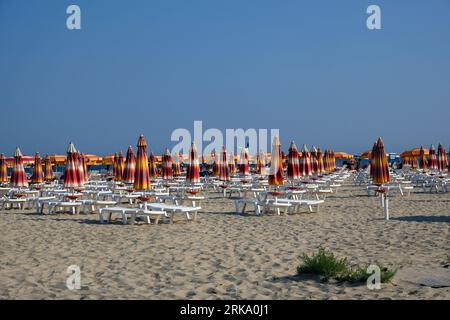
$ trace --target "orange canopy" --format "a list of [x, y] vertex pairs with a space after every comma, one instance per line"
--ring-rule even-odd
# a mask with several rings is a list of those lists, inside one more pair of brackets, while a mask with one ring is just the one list
[[107, 155], [102, 158], [102, 164], [105, 165], [112, 165], [114, 160], [114, 155]]
[[361, 152], [360, 158], [363, 159], [369, 159], [371, 157], [372, 151], [366, 151], [362, 153]]
[[[34, 164], [34, 157], [32, 156], [27, 156], [23, 155], [22, 157], [23, 165], [25, 166], [29, 166]], [[14, 161], [14, 157], [6, 157], [5, 159], [8, 167], [13, 167]]]
[[86, 165], [99, 165], [103, 163], [103, 158], [92, 154], [85, 154], [86, 161]]
[[346, 152], [334, 152], [335, 158], [338, 159], [350, 159], [354, 157], [352, 154], [344, 153]]
[[[363, 159], [370, 159], [372, 155], [372, 151], [366, 151], [362, 153], [361, 152], [360, 158]], [[388, 156], [387, 152], [386, 154], [385, 152], [386, 157]]]
[[[403, 152], [404, 153], [400, 154], [400, 157], [405, 158], [417, 157], [420, 156], [420, 149], [422, 148], [418, 147], [420, 148], [415, 148], [411, 150]], [[424, 148], [424, 152], [426, 157], [429, 156], [429, 150]]]
[[[84, 155], [86, 159], [86, 164], [89, 165], [95, 165], [102, 164], [103, 158], [92, 154], [84, 154]], [[52, 164], [57, 165], [65, 165], [67, 159], [66, 155], [59, 155], [53, 154], [55, 155], [49, 155]]]

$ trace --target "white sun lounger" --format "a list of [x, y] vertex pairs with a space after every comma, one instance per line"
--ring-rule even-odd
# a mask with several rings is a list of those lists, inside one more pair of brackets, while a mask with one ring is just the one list
[[[46, 203], [48, 206], [49, 215], [50, 214], [56, 213], [58, 208], [60, 209], [64, 209], [68, 208], [71, 209], [72, 214], [78, 214], [79, 209], [82, 205], [82, 203], [78, 202], [57, 201], [49, 201], [47, 202], [43, 202], [42, 204]], [[41, 210], [43, 210], [43, 205], [41, 205]]]
[[325, 202], [323, 201], [325, 200], [297, 200], [281, 198], [277, 198], [279, 199], [276, 199], [276, 202], [289, 204], [293, 207], [292, 212], [297, 212], [299, 207], [303, 205], [306, 205], [311, 213], [314, 212], [312, 206], [316, 206], [316, 210], [315, 212], [319, 212], [319, 205]]
[[137, 217], [143, 217], [149, 225], [151, 222], [151, 218], [155, 218], [155, 224], [157, 224], [162, 216], [166, 216], [166, 212], [161, 210], [158, 211], [146, 210], [138, 208], [116, 207], [108, 207], [99, 209], [99, 217], [100, 223], [104, 223], [105, 219], [103, 214], [109, 214], [108, 221], [111, 221], [112, 215], [116, 213], [116, 214], [120, 214], [123, 224], [134, 224]]
[[3, 197], [2, 200], [2, 210], [4, 209], [13, 208], [15, 204], [16, 205], [17, 205], [20, 210], [21, 210], [25, 209], [30, 202], [31, 200], [32, 202], [34, 198], [11, 198]]
[[149, 207], [153, 209], [158, 210], [165, 211], [170, 213], [170, 221], [171, 225], [173, 222], [173, 218], [175, 213], [181, 213], [186, 215], [187, 220], [191, 220], [189, 213], [193, 213], [194, 217], [193, 220], [196, 220], [198, 211], [202, 208], [198, 206], [194, 207], [177, 205], [171, 205], [163, 203], [150, 203], [146, 205], [147, 209]]

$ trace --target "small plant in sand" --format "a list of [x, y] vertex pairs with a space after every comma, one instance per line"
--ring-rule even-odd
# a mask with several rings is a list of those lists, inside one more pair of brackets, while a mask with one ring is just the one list
[[[370, 275], [370, 274], [366, 272], [367, 267], [352, 267], [347, 258], [338, 258], [331, 252], [320, 246], [318, 253], [310, 256], [303, 254], [300, 257], [303, 262], [297, 268], [298, 274], [312, 274], [321, 276], [323, 280], [334, 279], [339, 281], [360, 282], [366, 282]], [[381, 273], [380, 275], [380, 279], [382, 283], [390, 282], [394, 276], [396, 272], [388, 269], [379, 265]]]

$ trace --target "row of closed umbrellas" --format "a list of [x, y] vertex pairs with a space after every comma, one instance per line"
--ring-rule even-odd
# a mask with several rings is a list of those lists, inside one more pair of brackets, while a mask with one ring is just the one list
[[441, 171], [445, 171], [448, 163], [447, 156], [446, 152], [442, 144], [439, 143], [437, 153], [433, 145], [431, 145], [430, 149], [426, 151], [423, 147], [420, 147], [418, 157], [412, 153], [403, 155], [403, 164], [409, 166], [413, 168], [428, 169], [435, 169]]
[[[271, 165], [269, 175], [269, 184], [274, 185], [284, 184], [284, 170], [287, 166], [287, 176], [288, 180], [294, 180], [317, 173], [318, 174], [335, 169], [335, 161], [333, 152], [326, 150], [323, 156], [320, 149], [313, 148], [310, 153], [305, 144], [300, 155], [294, 142], [291, 143], [286, 163], [282, 152], [279, 137], [273, 139]], [[147, 158], [147, 142], [142, 134], [138, 140], [136, 157], [131, 146], [128, 149], [125, 160], [122, 153], [114, 155], [113, 168], [114, 179], [131, 185], [137, 190], [146, 190], [150, 188], [150, 178], [158, 175], [156, 159], [152, 152]], [[84, 156], [75, 148], [74, 144], [70, 143], [67, 150], [67, 160], [64, 175], [64, 187], [72, 189], [82, 187], [87, 179], [87, 168]], [[230, 175], [236, 172], [234, 157], [228, 162], [227, 153], [224, 146], [213, 166], [213, 170], [220, 180], [226, 181], [230, 180]], [[14, 163], [10, 181], [10, 185], [17, 188], [28, 187], [28, 179], [25, 172], [22, 160], [22, 154], [17, 147], [14, 157]], [[35, 157], [31, 183], [41, 183], [45, 180], [53, 180], [53, 174], [51, 161], [47, 156], [44, 162], [45, 175], [42, 170], [42, 160], [38, 152]], [[198, 183], [200, 179], [200, 165], [196, 148], [192, 142], [189, 152], [189, 157], [186, 175], [186, 183]], [[162, 158], [162, 179], [172, 179], [174, 175], [179, 175], [181, 171], [179, 159], [174, 162], [168, 148]], [[238, 169], [241, 177], [249, 176], [249, 157], [247, 149], [242, 148]], [[256, 172], [264, 176], [266, 167], [265, 156], [262, 152], [257, 155]], [[5, 159], [0, 155], [0, 182], [8, 182]]]

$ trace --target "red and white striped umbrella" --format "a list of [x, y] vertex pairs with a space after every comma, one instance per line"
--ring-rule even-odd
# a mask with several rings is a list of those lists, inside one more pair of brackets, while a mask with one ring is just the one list
[[193, 141], [189, 150], [189, 160], [187, 170], [186, 178], [186, 182], [192, 184], [201, 182], [200, 181], [200, 170], [199, 161], [197, 153], [197, 150], [194, 142]]
[[85, 154], [81, 154], [81, 158], [83, 170], [84, 175], [85, 179], [85, 181], [88, 181], [89, 173], [87, 163], [87, 158]]
[[256, 164], [256, 170], [257, 174], [264, 175], [266, 174], [266, 157], [263, 151], [261, 149], [260, 151], [257, 155]]
[[115, 180], [119, 180], [118, 177], [118, 154], [116, 153], [114, 153], [113, 162], [113, 175]]
[[149, 164], [147, 156], [147, 144], [145, 139], [143, 135], [141, 135], [138, 140], [137, 147], [136, 172], [135, 170], [134, 188], [137, 190], [146, 190], [150, 188], [150, 183]]
[[64, 176], [64, 187], [70, 189], [82, 187], [83, 185], [79, 179], [80, 177], [78, 170], [78, 165], [77, 152], [73, 143], [71, 142], [68, 147], [67, 152], [67, 158]]
[[311, 156], [312, 170], [313, 174], [319, 174], [320, 172], [319, 168], [318, 153], [318, 149], [314, 146], [313, 145], [311, 152]]
[[[185, 158], [181, 151], [180, 151], [178, 155], [180, 168], [180, 174], [186, 172], [187, 168], [188, 167], [184, 165], [187, 163], [185, 162]], [[188, 157], [189, 157], [186, 153], [186, 161], [188, 161]]]
[[230, 174], [235, 174], [236, 172], [236, 167], [234, 153], [232, 152], [230, 153], [229, 164], [229, 168]]
[[438, 146], [437, 163], [439, 172], [440, 171], [445, 171], [445, 169], [447, 165], [447, 156], [444, 148], [440, 143]]
[[331, 166], [332, 170], [334, 170], [338, 167], [336, 167], [336, 162], [335, 151], [333, 151], [335, 150], [331, 151]]
[[45, 170], [45, 174], [44, 178], [46, 181], [50, 181], [53, 180], [54, 176], [53, 170], [52, 167], [51, 159], [49, 155], [48, 154], [45, 158], [44, 163]]
[[118, 156], [117, 171], [117, 175], [116, 180], [121, 181], [123, 180], [124, 176], [125, 163], [125, 159], [122, 151], [121, 150]]
[[85, 185], [86, 179], [84, 168], [83, 161], [82, 157], [81, 152], [77, 151], [76, 153], [77, 165], [77, 173], [81, 186]]
[[4, 183], [8, 182], [7, 167], [6, 159], [4, 155], [2, 154], [0, 154], [0, 183]]
[[168, 149], [166, 148], [165, 152], [162, 156], [162, 179], [166, 180], [170, 180], [173, 179], [172, 157]]
[[42, 164], [40, 155], [38, 153], [35, 154], [35, 159], [34, 164], [33, 171], [31, 179], [31, 183], [36, 184], [43, 183], [44, 179], [42, 168]]
[[288, 155], [287, 172], [287, 178], [292, 181], [295, 180], [299, 179], [300, 175], [299, 154], [299, 153], [294, 141], [292, 141], [290, 146], [289, 149]]
[[328, 149], [325, 149], [322, 157], [323, 165], [323, 172], [328, 172], [329, 170], [329, 158]]
[[318, 169], [318, 173], [320, 174], [324, 172], [325, 172], [324, 161], [324, 160], [321, 148], [318, 148], [317, 151], [317, 155]]
[[425, 154], [425, 151], [423, 147], [421, 146], [420, 150], [419, 161], [419, 168], [422, 169], [427, 169], [428, 166], [426, 165], [428, 164], [427, 161]]
[[288, 160], [283, 150], [282, 152], [281, 150], [282, 162], [283, 169], [286, 169], [287, 167], [287, 160]]
[[282, 185], [284, 182], [283, 163], [282, 165], [283, 160], [282, 158], [281, 147], [279, 139], [276, 135], [273, 140], [272, 146], [271, 157], [271, 165], [269, 173], [269, 185]]
[[436, 151], [433, 145], [431, 145], [429, 151], [429, 158], [428, 167], [431, 169], [438, 169], [438, 167]]
[[133, 150], [131, 146], [129, 146], [127, 152], [127, 153], [124, 170], [123, 179], [124, 182], [130, 184], [134, 184], [135, 174], [136, 161]]
[[150, 153], [148, 167], [149, 167], [149, 171], [150, 177], [155, 178], [158, 176], [157, 161], [155, 156], [152, 150]]
[[173, 175], [175, 176], [179, 176], [181, 173], [180, 159], [178, 155], [174, 155], [173, 160], [172, 169], [173, 167]]
[[25, 172], [22, 158], [23, 156], [19, 148], [17, 146], [14, 156], [14, 163], [12, 172], [11, 177], [10, 185], [14, 188], [20, 188], [24, 187], [24, 188], [28, 187], [28, 179]]
[[239, 175], [242, 177], [248, 176], [250, 175], [249, 168], [249, 164], [248, 153], [246, 148], [241, 148], [239, 166]]
[[218, 179], [222, 181], [229, 181], [230, 179], [230, 170], [229, 170], [227, 154], [225, 147], [223, 145], [218, 161], [218, 171], [219, 171], [218, 175]]
[[300, 170], [300, 175], [303, 176], [311, 176], [312, 174], [312, 170], [311, 157], [308, 149], [306, 145], [307, 144], [304, 144], [302, 150], [302, 155], [300, 159], [299, 158]]

